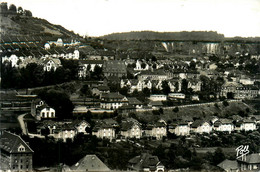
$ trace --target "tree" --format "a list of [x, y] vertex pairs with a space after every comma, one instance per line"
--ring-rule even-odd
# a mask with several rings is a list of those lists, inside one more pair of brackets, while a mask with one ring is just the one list
[[178, 107], [175, 107], [172, 111], [176, 113], [180, 110], [179, 109]]
[[24, 12], [22, 7], [18, 7], [18, 12], [17, 10], [18, 14], [22, 15]]
[[2, 12], [7, 12], [8, 10], [8, 8], [7, 3], [1, 3], [0, 6]]
[[169, 94], [171, 90], [169, 86], [167, 81], [163, 81], [162, 84], [162, 90], [165, 95], [168, 95]]
[[146, 65], [145, 63], [142, 63], [141, 66], [142, 69], [145, 69]]
[[195, 70], [196, 68], [196, 64], [193, 60], [191, 61], [189, 66], [191, 70]]
[[229, 103], [227, 101], [223, 101], [222, 103], [225, 107], [229, 106]]
[[13, 4], [12, 3], [9, 7], [9, 11], [12, 13], [17, 13], [17, 9], [15, 5]]
[[182, 79], [181, 87], [181, 91], [184, 93], [186, 93], [188, 88], [188, 81], [186, 79]]
[[225, 156], [221, 148], [217, 148], [213, 155], [213, 164], [216, 165], [223, 161], [224, 159], [225, 161]]
[[128, 92], [128, 88], [126, 87], [122, 87], [124, 88], [120, 88], [119, 93], [123, 95], [127, 96]]
[[29, 10], [24, 10], [24, 12], [25, 16], [32, 17], [32, 12]]
[[38, 96], [47, 103], [50, 107], [54, 108], [56, 112], [56, 116], [60, 119], [71, 119], [72, 117], [72, 112], [74, 108], [74, 107], [68, 96], [66, 92], [58, 90], [52, 89], [48, 90], [44, 90], [39, 93]]
[[151, 93], [150, 89], [146, 87], [143, 89], [144, 96], [145, 95], [147, 97], [149, 97]]

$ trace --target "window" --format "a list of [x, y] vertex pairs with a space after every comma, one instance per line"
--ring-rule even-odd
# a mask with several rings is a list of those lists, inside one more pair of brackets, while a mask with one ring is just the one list
[[20, 169], [23, 169], [23, 165], [22, 166], [21, 164]]

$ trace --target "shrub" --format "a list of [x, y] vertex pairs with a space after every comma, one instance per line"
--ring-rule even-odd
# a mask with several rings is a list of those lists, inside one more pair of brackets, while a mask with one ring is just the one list
[[179, 110], [178, 106], [177, 108], [176, 106], [173, 110], [173, 112], [177, 113]]
[[229, 106], [229, 104], [226, 100], [224, 102], [223, 100], [223, 104], [225, 107]]

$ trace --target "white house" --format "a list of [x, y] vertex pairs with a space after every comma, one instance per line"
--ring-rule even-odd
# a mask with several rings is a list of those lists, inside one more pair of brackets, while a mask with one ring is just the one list
[[241, 125], [240, 126], [240, 130], [249, 131], [257, 130], [256, 129], [256, 122], [251, 119], [244, 119]]
[[169, 93], [168, 96], [170, 99], [176, 99], [174, 100], [181, 99], [185, 99], [185, 94], [181, 93]]
[[174, 126], [172, 125], [171, 124], [172, 128], [173, 129], [175, 129], [171, 132], [173, 132], [178, 136], [186, 136], [190, 135], [190, 127], [188, 123], [186, 122], [179, 122], [179, 123]]
[[77, 131], [77, 133], [79, 133], [88, 134], [86, 130], [86, 128], [90, 128], [90, 124], [84, 120], [80, 121], [74, 121], [73, 124]]
[[124, 96], [118, 93], [114, 93], [116, 92], [112, 93], [107, 93], [101, 94], [101, 100], [100, 107], [104, 109], [117, 109], [122, 106], [124, 105], [128, 105], [128, 99]]
[[165, 123], [161, 122], [157, 122], [153, 124], [148, 124], [145, 130], [145, 134], [146, 136], [155, 137], [157, 140], [162, 139], [162, 138], [167, 136], [167, 131]]
[[92, 131], [92, 135], [94, 135], [98, 137], [99, 138], [103, 139], [105, 138], [110, 140], [110, 141], [115, 138], [115, 128], [113, 128], [113, 126], [108, 124], [103, 121], [99, 121], [99, 123], [98, 121]]
[[[139, 71], [145, 70], [149, 70], [149, 65], [145, 63], [138, 60], [137, 60], [136, 65], [137, 66], [133, 69]], [[145, 68], [142, 68], [142, 63], [146, 64], [145, 65]]]
[[202, 134], [203, 133], [210, 133], [212, 131], [212, 127], [210, 123], [211, 122], [209, 122], [202, 120], [197, 120], [193, 122], [191, 126], [191, 130], [196, 133]]
[[43, 67], [44, 71], [48, 71], [48, 72], [52, 70], [53, 68], [54, 72], [60, 65], [61, 67], [61, 61], [58, 59], [51, 58], [47, 58], [43, 60], [41, 64], [43, 65]]
[[214, 130], [218, 131], [231, 133], [234, 129], [235, 127], [231, 120], [225, 119], [220, 119], [214, 123]]
[[131, 121], [123, 121], [121, 125], [120, 132], [121, 135], [125, 138], [135, 138], [140, 139], [142, 135], [142, 129], [140, 123]]
[[155, 95], [150, 95], [149, 99], [152, 101], [166, 101], [167, 100], [167, 96], [165, 95], [159, 95], [153, 94]]
[[52, 108], [46, 105], [41, 105], [43, 106], [36, 106], [36, 112], [37, 116], [39, 116], [41, 118], [53, 118], [57, 117], [55, 115], [55, 110]]

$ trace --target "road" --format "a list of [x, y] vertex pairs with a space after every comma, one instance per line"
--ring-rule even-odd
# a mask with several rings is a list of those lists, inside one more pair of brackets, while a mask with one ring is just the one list
[[28, 134], [27, 128], [25, 126], [24, 119], [23, 119], [26, 114], [22, 114], [18, 116], [18, 120], [20, 124], [22, 131], [23, 134], [26, 135]]

